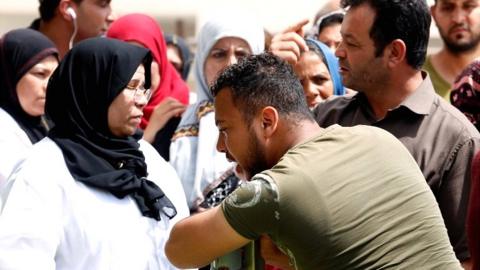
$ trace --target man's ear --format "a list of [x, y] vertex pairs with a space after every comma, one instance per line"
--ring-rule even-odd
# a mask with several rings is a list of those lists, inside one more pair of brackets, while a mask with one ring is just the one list
[[385, 53], [387, 57], [388, 65], [391, 68], [393, 68], [404, 61], [406, 57], [406, 49], [407, 51], [406, 45], [404, 41], [400, 39], [394, 39], [385, 49]]
[[271, 137], [275, 132], [277, 128], [279, 119], [279, 115], [277, 110], [273, 107], [271, 106], [267, 106], [261, 110], [261, 124], [262, 132], [264, 137], [267, 138]]
[[61, 17], [68, 21], [72, 21], [73, 19], [71, 13], [67, 10], [71, 9], [75, 12], [74, 2], [70, 0], [61, 0], [59, 3], [57, 12], [58, 11]]
[[436, 25], [436, 4], [432, 5], [430, 8], [430, 12], [432, 17], [435, 22]]

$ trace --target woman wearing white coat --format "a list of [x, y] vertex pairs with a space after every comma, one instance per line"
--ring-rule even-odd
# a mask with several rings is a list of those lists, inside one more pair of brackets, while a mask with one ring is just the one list
[[180, 219], [189, 215], [180, 182], [174, 171], [147, 142], [139, 141], [143, 134], [137, 128], [142, 116], [142, 110], [149, 98], [151, 53], [146, 49], [108, 38], [94, 38], [80, 42], [64, 57], [48, 84], [46, 110], [54, 124], [47, 137], [35, 144], [25, 161], [14, 174], [13, 185], [5, 201], [0, 223], [0, 269], [90, 269], [175, 269], [165, 257], [164, 246], [172, 226]]
[[2, 191], [7, 179], [17, 166], [24, 158], [33, 144], [45, 137], [48, 127], [47, 123], [43, 117], [45, 104], [45, 91], [48, 80], [58, 64], [58, 52], [53, 43], [39, 32], [28, 29], [18, 29], [6, 33], [0, 40], [0, 150], [0, 191]]

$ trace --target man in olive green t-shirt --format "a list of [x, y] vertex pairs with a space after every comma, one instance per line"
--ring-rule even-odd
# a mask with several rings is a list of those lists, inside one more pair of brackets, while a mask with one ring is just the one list
[[415, 161], [403, 145], [389, 133], [378, 128], [363, 126], [345, 128], [335, 125], [323, 130], [316, 124], [306, 104], [301, 85], [288, 64], [269, 54], [261, 54], [247, 59], [226, 69], [218, 78], [212, 89], [215, 99], [216, 122], [220, 133], [217, 148], [240, 165], [250, 182], [242, 186], [224, 200], [221, 206], [190, 217], [175, 224], [166, 246], [166, 254], [173, 264], [182, 268], [198, 267], [207, 264], [217, 257], [238, 248], [255, 239], [262, 238], [262, 253], [267, 263], [289, 269], [462, 269], [450, 244], [440, 211], [433, 195]]

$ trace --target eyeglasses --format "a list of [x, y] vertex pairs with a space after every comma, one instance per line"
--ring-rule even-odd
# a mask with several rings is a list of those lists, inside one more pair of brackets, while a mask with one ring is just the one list
[[149, 101], [152, 95], [152, 91], [150, 89], [146, 89], [144, 88], [144, 84], [139, 80], [135, 79], [130, 81], [127, 85], [125, 89], [133, 91], [133, 95], [135, 103], [136, 102], [140, 102], [141, 98], [144, 97], [146, 98], [147, 102]]

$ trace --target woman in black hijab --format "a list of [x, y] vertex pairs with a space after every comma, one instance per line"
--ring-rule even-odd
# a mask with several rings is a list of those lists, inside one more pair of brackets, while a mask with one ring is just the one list
[[[150, 145], [140, 140], [142, 133], [137, 127], [142, 116], [142, 110], [149, 98], [151, 53], [146, 49], [108, 38], [92, 38], [79, 43], [63, 59], [48, 85], [46, 110], [55, 125], [46, 139], [38, 143], [18, 173], [15, 185], [6, 201], [2, 217], [6, 228], [0, 234], [0, 253], [15, 251], [14, 258], [22, 258], [30, 253], [18, 243], [28, 240], [30, 249], [52, 256], [35, 260], [11, 262], [11, 258], [5, 258], [11, 268], [47, 268], [41, 259], [53, 261], [57, 269], [72, 269], [81, 265], [83, 269], [175, 269], [164, 256], [164, 244], [171, 228], [176, 221], [188, 215], [188, 209], [181, 185], [174, 171], [156, 152]], [[18, 228], [22, 216], [36, 221]], [[0, 266], [4, 263], [0, 257]]]
[[41, 33], [28, 29], [18, 29], [6, 33], [0, 40], [0, 160], [0, 189], [17, 164], [22, 161], [24, 157], [33, 144], [46, 136], [48, 125], [44, 119], [45, 93], [48, 80], [58, 64], [58, 52], [53, 43]]
[[186, 41], [181, 37], [174, 34], [165, 34], [165, 39], [167, 46], [167, 56], [172, 64], [181, 76], [184, 81], [187, 81], [193, 59], [193, 54], [191, 51], [189, 46]]

